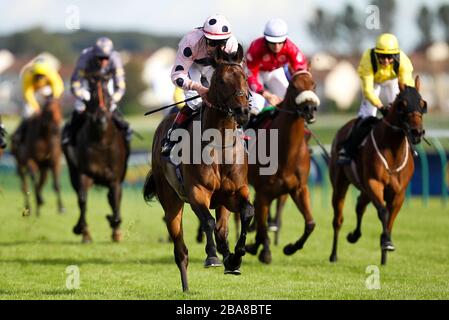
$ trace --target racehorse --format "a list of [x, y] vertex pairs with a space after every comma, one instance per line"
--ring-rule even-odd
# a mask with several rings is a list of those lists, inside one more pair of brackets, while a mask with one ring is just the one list
[[387, 252], [396, 250], [390, 237], [394, 221], [404, 201], [407, 187], [414, 173], [414, 164], [410, 145], [418, 144], [425, 133], [423, 126], [423, 115], [427, 110], [427, 104], [421, 97], [419, 93], [420, 85], [419, 77], [415, 78], [415, 88], [399, 84], [400, 91], [385, 117], [376, 123], [361, 146], [357, 155], [350, 166], [337, 165], [338, 151], [355, 123], [354, 119], [345, 124], [337, 133], [332, 146], [330, 165], [330, 177], [333, 188], [332, 203], [334, 212], [333, 225], [334, 232], [332, 252], [330, 256], [331, 263], [337, 261], [337, 250], [338, 234], [343, 222], [343, 208], [345, 196], [349, 185], [352, 184], [361, 191], [356, 203], [357, 224], [355, 230], [347, 235], [347, 240], [351, 243], [356, 243], [361, 235], [361, 224], [363, 215], [368, 204], [372, 203], [375, 207], [382, 225], [382, 233], [380, 238], [381, 250], [381, 264], [386, 264]]
[[77, 194], [80, 213], [79, 219], [73, 230], [75, 234], [82, 235], [82, 242], [87, 243], [93, 241], [86, 220], [86, 206], [88, 189], [94, 184], [108, 188], [108, 201], [113, 213], [106, 216], [112, 230], [112, 240], [117, 243], [123, 238], [120, 229], [121, 220], [120, 207], [122, 192], [122, 183], [126, 175], [128, 154], [125, 147], [125, 138], [113, 121], [111, 109], [112, 99], [107, 86], [109, 80], [100, 75], [89, 77], [89, 90], [92, 94], [90, 101], [86, 101], [86, 110], [84, 114], [85, 119], [83, 124], [76, 136], [76, 146], [64, 145], [63, 149], [69, 168], [71, 183]]
[[3, 152], [7, 145], [6, 144], [5, 138], [6, 134], [6, 130], [4, 128], [2, 124], [2, 120], [0, 115], [0, 158], [3, 154]]
[[20, 140], [17, 136], [17, 131], [12, 135], [11, 153], [15, 157], [17, 164], [17, 172], [21, 180], [21, 188], [25, 198], [25, 208], [24, 215], [31, 215], [30, 196], [28, 189], [26, 175], [29, 174], [34, 185], [36, 204], [36, 213], [39, 217], [41, 206], [44, 202], [42, 195], [42, 189], [46, 181], [48, 170], [51, 170], [53, 181], [53, 188], [57, 196], [57, 204], [59, 213], [63, 213], [65, 209], [62, 202], [60, 188], [60, 183], [61, 135], [60, 125], [62, 121], [61, 110], [59, 100], [47, 97], [40, 114], [26, 120], [25, 119], [26, 133]]
[[[197, 164], [183, 162], [179, 166], [183, 182], [182, 186], [174, 176], [175, 167], [165, 159], [161, 158], [161, 143], [173, 121], [173, 116], [166, 117], [158, 127], [155, 133], [152, 149], [152, 170], [148, 173], [143, 190], [144, 197], [147, 202], [156, 195], [164, 210], [167, 228], [174, 243], [175, 261], [180, 271], [183, 291], [188, 291], [187, 269], [188, 263], [188, 251], [183, 238], [182, 220], [184, 203], [189, 204], [201, 222], [207, 238], [205, 267], [222, 265], [215, 250], [222, 254], [224, 258], [225, 273], [240, 274], [240, 267], [245, 250], [247, 228], [254, 214], [254, 209], [249, 200], [249, 188], [247, 182], [247, 157], [242, 140], [235, 135], [230, 139], [225, 137], [225, 130], [235, 131], [237, 124], [242, 125], [249, 120], [249, 92], [246, 76], [241, 64], [243, 57], [243, 48], [239, 45], [238, 52], [230, 54], [217, 49], [215, 57], [216, 66], [208, 93], [201, 109], [200, 120], [202, 132], [215, 131], [223, 139], [224, 145], [201, 144], [200, 149], [209, 151], [213, 160], [210, 165], [202, 161]], [[242, 229], [235, 248], [235, 254], [231, 254], [227, 240], [229, 211], [240, 213]], [[229, 153], [234, 160], [239, 155], [243, 155], [243, 160], [239, 163], [223, 163], [220, 153]], [[187, 140], [190, 149], [195, 147], [192, 135], [194, 122], [188, 127], [189, 136]], [[217, 224], [208, 210], [215, 209]], [[217, 247], [212, 237], [215, 231]]]
[[[288, 244], [283, 250], [286, 255], [291, 255], [302, 248], [315, 226], [311, 211], [309, 191], [307, 183], [310, 167], [310, 155], [305, 138], [305, 121], [310, 122], [314, 120], [314, 113], [319, 103], [319, 99], [314, 92], [315, 83], [309, 70], [303, 70], [295, 73], [290, 81], [284, 100], [278, 106], [279, 113], [272, 121], [270, 130], [278, 130], [278, 144], [279, 148], [278, 171], [272, 175], [259, 175], [259, 169], [264, 166], [258, 162], [249, 166], [249, 180], [256, 192], [254, 204], [256, 215], [256, 240], [254, 244], [247, 245], [246, 250], [253, 255], [257, 254], [259, 246], [263, 244], [263, 249], [259, 255], [259, 260], [264, 263], [271, 263], [272, 258], [269, 246], [269, 239], [267, 231], [267, 219], [270, 206], [272, 201], [278, 199], [279, 212], [285, 202], [285, 194], [290, 195], [305, 219], [305, 229], [301, 237], [293, 244]], [[269, 136], [266, 143], [270, 147]]]

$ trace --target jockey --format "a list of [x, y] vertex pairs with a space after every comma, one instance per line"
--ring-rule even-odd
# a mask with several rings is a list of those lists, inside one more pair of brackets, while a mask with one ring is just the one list
[[119, 103], [125, 93], [126, 86], [125, 83], [125, 74], [120, 54], [114, 50], [113, 43], [111, 40], [105, 37], [99, 37], [94, 46], [84, 49], [78, 60], [74, 71], [71, 78], [71, 90], [76, 99], [75, 104], [75, 110], [73, 111], [71, 120], [66, 131], [66, 135], [63, 139], [63, 144], [71, 143], [74, 146], [76, 134], [84, 122], [84, 112], [86, 108], [86, 102], [90, 101], [91, 97], [91, 93], [89, 90], [88, 80], [91, 75], [102, 76], [106, 79], [112, 79], [113, 84], [112, 103], [110, 110], [112, 113], [112, 118], [117, 127], [124, 133], [128, 151], [131, 138], [132, 131], [127, 122], [123, 118], [117, 107], [117, 103]]
[[22, 121], [15, 133], [15, 139], [22, 142], [26, 134], [26, 126], [27, 120], [40, 114], [41, 110], [40, 104], [45, 103], [48, 98], [52, 98], [59, 99], [64, 90], [64, 84], [58, 72], [51, 65], [40, 59], [38, 59], [29, 66], [25, 68], [22, 74], [22, 86], [24, 101], [24, 107], [22, 115]]
[[252, 105], [259, 111], [265, 106], [265, 99], [272, 105], [278, 105], [284, 98], [289, 83], [284, 70], [284, 66], [288, 64], [290, 71], [307, 70], [308, 65], [306, 57], [288, 37], [288, 25], [281, 19], [275, 18], [268, 21], [265, 26], [264, 32], [264, 36], [253, 41], [248, 49], [246, 57], [249, 74], [248, 80], [249, 86], [252, 91]]
[[0, 118], [0, 149], [5, 149], [7, 146], [5, 139], [6, 131], [3, 124], [1, 120], [1, 115]]
[[358, 68], [358, 72], [362, 82], [363, 97], [356, 122], [350, 135], [339, 152], [338, 164], [349, 164], [357, 151], [357, 147], [362, 141], [371, 128], [368, 124], [372, 122], [376, 116], [378, 109], [384, 116], [387, 111], [379, 97], [382, 91], [386, 96], [388, 105], [393, 102], [399, 92], [399, 82], [409, 86], [414, 87], [414, 82], [412, 74], [413, 68], [411, 61], [402, 50], [400, 50], [397, 38], [393, 34], [385, 33], [379, 36], [376, 41], [376, 47], [365, 51], [363, 55]]
[[[238, 43], [236, 38], [232, 35], [231, 26], [227, 19], [222, 15], [217, 14], [207, 18], [202, 27], [197, 28], [188, 33], [181, 39], [171, 76], [172, 82], [178, 87], [184, 90], [185, 98], [187, 99], [199, 94], [203, 97], [207, 94], [211, 79], [214, 69], [212, 64], [215, 51], [218, 47], [228, 53], [236, 52], [238, 48]], [[171, 132], [176, 129], [185, 127], [187, 121], [192, 115], [202, 104], [202, 97], [188, 102], [178, 113], [173, 124], [164, 140], [161, 152], [163, 156], [168, 156], [175, 142], [169, 139]]]

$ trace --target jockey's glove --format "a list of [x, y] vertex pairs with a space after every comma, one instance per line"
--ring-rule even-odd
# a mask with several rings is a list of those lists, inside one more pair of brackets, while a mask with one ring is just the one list
[[91, 96], [90, 92], [86, 89], [81, 89], [79, 95], [82, 99], [82, 100], [86, 101], [90, 101], [91, 97]]
[[123, 95], [119, 92], [115, 92], [112, 96], [113, 101], [116, 103], [117, 103], [121, 100], [122, 96]]

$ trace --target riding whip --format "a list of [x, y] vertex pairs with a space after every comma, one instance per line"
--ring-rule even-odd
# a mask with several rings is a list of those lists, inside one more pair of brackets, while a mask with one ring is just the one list
[[152, 114], [165, 109], [175, 106], [182, 103], [194, 100], [200, 97], [200, 95], [197, 95], [176, 103], [169, 105], [153, 110], [147, 112], [143, 115], [146, 116]]

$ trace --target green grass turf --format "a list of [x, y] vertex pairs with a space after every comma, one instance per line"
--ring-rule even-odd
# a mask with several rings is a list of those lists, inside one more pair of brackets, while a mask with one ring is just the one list
[[[397, 251], [389, 254], [387, 267], [380, 267], [379, 236], [382, 229], [372, 206], [368, 208], [362, 228], [363, 236], [356, 245], [349, 244], [344, 237], [355, 227], [354, 207], [356, 191], [349, 191], [345, 208], [345, 221], [340, 235], [339, 260], [335, 265], [328, 262], [332, 240], [332, 214], [329, 197], [323, 198], [319, 188], [312, 189], [313, 213], [318, 225], [303, 249], [289, 258], [282, 253], [282, 247], [299, 237], [304, 225], [303, 219], [290, 200], [286, 206], [279, 246], [272, 246], [272, 265], [262, 265], [255, 256], [245, 255], [240, 276], [224, 275], [223, 268], [203, 269], [204, 245], [195, 243], [197, 220], [189, 208], [184, 214], [185, 240], [189, 250], [190, 263], [188, 270], [190, 292], [182, 293], [179, 272], [174, 261], [172, 244], [167, 241], [167, 232], [162, 219], [162, 211], [157, 201], [149, 205], [144, 203], [139, 188], [125, 188], [122, 205], [124, 242], [118, 244], [110, 242], [111, 231], [105, 217], [109, 212], [105, 189], [93, 188], [88, 195], [88, 221], [94, 242], [83, 246], [71, 230], [79, 217], [75, 195], [67, 182], [67, 174], [63, 178], [63, 197], [68, 212], [63, 215], [56, 214], [56, 200], [48, 183], [44, 195], [46, 202], [39, 218], [22, 216], [23, 198], [19, 191], [18, 178], [7, 172], [0, 172], [0, 299], [266, 299], [449, 299], [449, 210], [443, 207], [438, 199], [432, 199], [428, 207], [424, 207], [419, 199], [413, 199], [404, 206], [396, 221], [393, 238]], [[364, 284], [368, 276], [365, 269], [370, 265], [377, 265], [380, 269], [381, 290], [368, 290]], [[66, 268], [71, 265], [79, 266], [80, 273], [80, 288], [73, 290], [66, 289]], [[235, 242], [235, 227], [231, 222], [230, 241], [233, 248]], [[248, 241], [254, 241], [254, 234], [249, 234]]]

